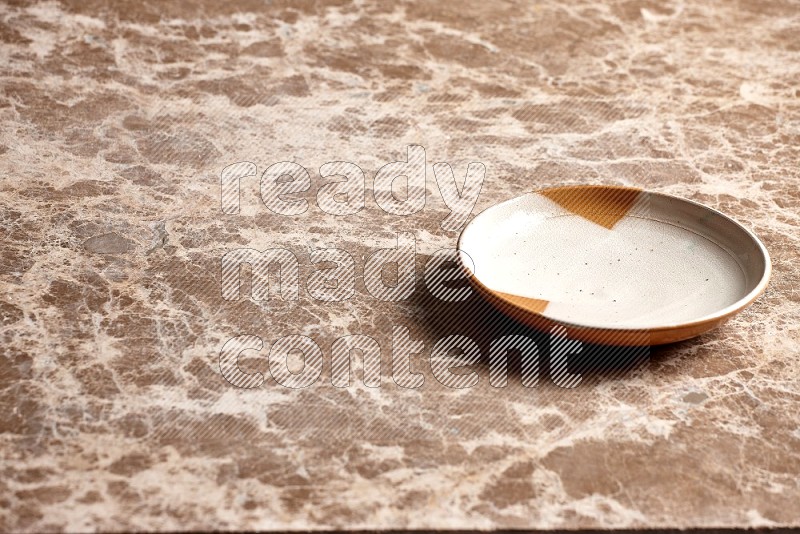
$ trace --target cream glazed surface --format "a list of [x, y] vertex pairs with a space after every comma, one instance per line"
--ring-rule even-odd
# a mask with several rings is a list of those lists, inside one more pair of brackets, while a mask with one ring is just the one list
[[[494, 292], [537, 300], [536, 311], [553, 320], [589, 327], [612, 329], [660, 329], [700, 321], [743, 308], [762, 292], [768, 283], [771, 267], [767, 250], [754, 234], [720, 213], [682, 199], [634, 189], [572, 186], [529, 193], [487, 209], [467, 226], [459, 238], [459, 251], [467, 256], [463, 264], [478, 282]], [[631, 197], [623, 204], [616, 196]]]

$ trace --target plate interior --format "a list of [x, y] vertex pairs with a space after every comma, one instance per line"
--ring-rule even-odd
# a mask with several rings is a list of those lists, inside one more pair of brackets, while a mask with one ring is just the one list
[[475, 218], [461, 235], [460, 249], [472, 259], [475, 279], [494, 292], [544, 301], [539, 313], [549, 318], [573, 324], [602, 328], [653, 329], [698, 321], [730, 306], [748, 295], [758, 281], [757, 248], [746, 231], [717, 212], [674, 197], [636, 192], [630, 201], [592, 206], [581, 201], [580, 206], [538, 193], [531, 193], [486, 210]]

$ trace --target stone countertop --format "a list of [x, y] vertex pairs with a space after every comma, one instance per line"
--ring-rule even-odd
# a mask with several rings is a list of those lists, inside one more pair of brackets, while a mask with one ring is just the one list
[[[800, 164], [800, 5], [796, 1], [438, 2], [195, 0], [181, 2], [73, 0], [43, 3], [13, 0], [0, 5], [0, 333], [0, 470], [0, 529], [5, 531], [100, 530], [407, 528], [447, 529], [800, 526]], [[543, 370], [536, 388], [524, 387], [512, 361], [506, 388], [491, 386], [486, 361], [490, 340], [512, 333], [533, 335], [472, 297], [465, 303], [444, 303], [430, 296], [421, 276], [433, 252], [454, 246], [459, 232], [441, 228], [447, 212], [432, 169], [434, 162], [448, 162], [460, 178], [471, 161], [484, 163], [486, 176], [474, 213], [529, 190], [560, 184], [625, 184], [688, 197], [732, 215], [763, 238], [775, 268], [769, 289], [754, 305], [721, 328], [688, 342], [630, 353], [624, 366], [611, 368], [584, 359], [581, 384], [571, 389], [557, 387]], [[220, 259], [233, 248], [286, 248], [299, 258], [298, 300], [222, 299]], [[426, 205], [412, 216], [391, 215], [378, 207], [371, 189], [376, 171], [389, 162], [405, 160], [409, 144], [424, 146], [427, 165]], [[374, 251], [392, 246], [403, 232], [415, 239], [417, 283], [408, 299], [388, 303], [372, 297], [363, 282], [364, 263]], [[320, 348], [323, 366], [319, 380], [301, 389], [281, 386], [271, 374], [270, 348], [287, 335], [306, 335]], [[275, 162], [292, 162], [309, 171], [306, 212], [288, 217], [269, 212], [259, 196], [259, 176]], [[453, 333], [473, 338], [481, 352], [474, 386], [457, 390], [437, 382], [428, 358], [436, 341]], [[350, 161], [366, 176], [364, 208], [353, 215], [332, 215], [316, 202], [323, 163]], [[354, 295], [340, 303], [319, 301], [309, 293], [313, 250], [346, 250], [356, 269]], [[365, 387], [359, 352], [349, 387], [332, 386], [332, 344], [354, 333], [372, 337], [381, 350], [380, 387]], [[219, 356], [226, 342], [241, 335], [264, 346], [240, 357], [241, 371], [265, 379], [258, 388], [238, 388], [223, 379]], [[241, 179], [241, 212], [222, 213], [220, 172], [236, 162], [253, 162], [258, 175]], [[425, 381], [419, 388], [400, 387], [393, 375], [392, 351], [422, 348], [407, 362]], [[293, 373], [303, 367], [293, 352], [285, 363]]]

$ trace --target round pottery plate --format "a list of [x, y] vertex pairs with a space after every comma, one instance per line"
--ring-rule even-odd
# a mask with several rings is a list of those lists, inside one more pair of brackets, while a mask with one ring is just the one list
[[566, 186], [532, 192], [491, 207], [475, 217], [462, 232], [458, 244], [462, 265], [470, 272], [470, 280], [491, 302], [517, 319], [538, 328], [562, 325], [571, 337], [590, 342], [614, 345], [657, 345], [694, 337], [717, 326], [752, 303], [766, 289], [772, 266], [766, 248], [753, 233], [722, 213], [690, 200], [632, 188], [613, 186]]

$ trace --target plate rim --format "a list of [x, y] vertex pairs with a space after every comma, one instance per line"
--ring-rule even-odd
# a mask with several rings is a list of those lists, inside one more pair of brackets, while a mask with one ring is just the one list
[[[748, 307], [765, 292], [772, 275], [772, 262], [767, 248], [754, 232], [723, 212], [699, 202], [676, 195], [630, 186], [611, 184], [573, 184], [535, 189], [495, 204], [486, 208], [471, 219], [460, 232], [456, 247], [460, 267], [466, 271], [468, 279], [484, 294], [491, 297], [512, 310], [555, 324], [567, 327], [574, 333], [589, 340], [612, 338], [618, 339], [624, 344], [640, 345], [641, 343], [631, 339], [630, 333], [642, 333], [657, 334], [656, 344], [666, 343], [688, 339], [718, 326], [723, 322]], [[757, 283], [751, 291], [733, 303], [721, 309], [693, 320], [651, 327], [636, 328], [596, 326], [555, 319], [538, 312], [523, 307], [484, 285], [463, 261], [462, 254], [470, 255], [462, 247], [462, 242], [465, 232], [482, 215], [490, 210], [532, 194], [563, 189], [585, 189], [633, 191], [688, 203], [709, 211], [731, 222], [748, 236], [756, 245], [764, 261], [764, 269]], [[709, 326], [692, 335], [681, 335], [679, 331], [692, 331], [705, 326]], [[675, 336], [662, 335], [674, 332]]]

